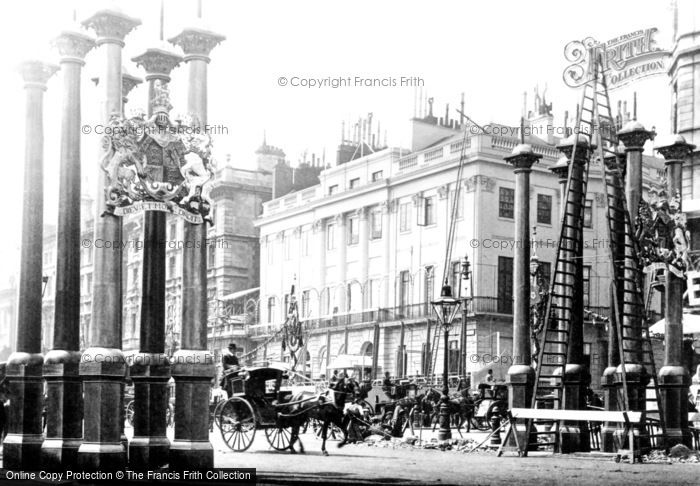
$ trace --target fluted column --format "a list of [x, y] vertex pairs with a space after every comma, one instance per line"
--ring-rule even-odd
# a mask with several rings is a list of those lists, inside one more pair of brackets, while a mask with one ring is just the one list
[[[680, 443], [692, 448], [692, 435], [688, 425], [688, 396], [691, 377], [682, 362], [683, 340], [683, 295], [685, 288], [685, 281], [667, 269], [665, 287], [665, 348], [664, 365], [659, 371], [658, 377], [662, 400], [665, 423], [667, 431], [667, 441], [664, 447], [668, 448]], [[667, 187], [667, 194], [669, 199], [677, 197], [680, 204], [682, 197], [682, 165], [691, 155], [696, 145], [688, 144], [682, 136], [677, 135], [672, 143], [655, 149], [665, 158]], [[668, 250], [674, 251], [674, 245], [670, 238], [667, 242]]]
[[43, 358], [41, 354], [43, 222], [43, 156], [44, 149], [43, 128], [43, 95], [48, 80], [59, 68], [39, 61], [29, 61], [22, 64], [19, 69], [25, 83], [26, 99], [24, 187], [22, 213], [22, 228], [19, 289], [17, 311], [18, 318], [16, 351], [8, 358], [6, 372], [8, 390], [11, 398], [7, 426], [8, 433], [3, 443], [3, 468], [8, 469], [23, 469], [34, 470], [39, 468], [42, 442], [41, 412], [43, 391], [42, 372]]
[[[122, 252], [120, 248], [94, 249], [93, 280], [94, 284], [88, 349], [83, 351], [79, 368], [83, 383], [84, 396], [94, 398], [85, 401], [83, 440], [78, 452], [78, 463], [83, 470], [122, 470], [126, 465], [126, 451], [121, 441], [121, 426], [115, 418], [121, 415], [123, 383], [126, 372], [126, 364], [121, 350], [122, 324]], [[122, 87], [121, 70], [124, 39], [141, 22], [119, 11], [106, 9], [98, 12], [82, 23], [95, 31], [102, 64], [100, 79], [101, 89], [100, 100], [102, 121], [106, 126], [112, 115], [122, 114]], [[96, 203], [94, 239], [105, 241], [122, 241], [122, 223], [120, 218], [107, 212], [104, 190], [107, 186], [106, 173], [98, 171], [98, 197]]]
[[[632, 228], [631, 233], [625, 236], [625, 267], [631, 268], [638, 264], [632, 252], [634, 235], [636, 231], [636, 221], [640, 201], [642, 197], [642, 154], [645, 142], [653, 137], [653, 133], [648, 131], [638, 122], [632, 120], [618, 132], [618, 137], [624, 145], [627, 157], [626, 166], [626, 189], [627, 207]], [[631, 302], [631, 305], [621, 305], [624, 315], [622, 319], [623, 335], [630, 339], [625, 345], [629, 351], [625, 351], [625, 356], [620, 359], [626, 363], [626, 371], [627, 393], [630, 410], [646, 410], [646, 388], [650, 378], [647, 371], [643, 365], [643, 358], [641, 340], [643, 333], [641, 320], [633, 317], [643, 306], [643, 302]], [[643, 282], [634, 282], [635, 274], [626, 270], [624, 283], [617, 283], [622, 285], [629, 301], [636, 289]], [[616, 381], [618, 387], [624, 386], [619, 372]]]
[[359, 249], [360, 277], [360, 282], [362, 286], [361, 307], [361, 312], [367, 308], [369, 300], [369, 293], [370, 288], [368, 276], [369, 268], [369, 253], [370, 225], [371, 211], [366, 207], [359, 209]]
[[508, 369], [507, 380], [509, 388], [509, 407], [531, 407], [533, 385], [536, 373], [531, 366], [530, 321], [530, 274], [529, 270], [530, 248], [530, 175], [532, 166], [542, 157], [534, 152], [529, 144], [519, 144], [505, 160], [513, 166], [515, 178], [515, 235], [513, 286], [514, 301], [513, 312], [513, 365]]
[[337, 301], [338, 313], [344, 313], [348, 310], [346, 305], [347, 299], [347, 248], [348, 237], [347, 232], [349, 225], [344, 214], [341, 214], [336, 217], [336, 224], [338, 240], [337, 247], [337, 264], [336, 262], [338, 283], [334, 288], [333, 295], [337, 297]]
[[[170, 366], [165, 351], [165, 319], [166, 239], [166, 213], [159, 211], [146, 211], [144, 215], [144, 241], [142, 265], [142, 282], [139, 343], [140, 349], [130, 365], [130, 376], [134, 383], [134, 436], [129, 445], [129, 466], [134, 469], [155, 469], [168, 463], [170, 444], [166, 436], [167, 426], [166, 412], [169, 400], [168, 381], [170, 377]], [[153, 116], [156, 82], [169, 83], [171, 71], [181, 63], [182, 57], [161, 47], [148, 49], [142, 54], [131, 60], [145, 69], [148, 86], [148, 117]]]
[[[615, 384], [617, 369], [620, 363], [618, 332], [615, 313], [611, 313], [607, 326], [608, 348], [608, 363], [601, 380], [601, 385], [604, 391], [604, 401], [605, 409], [609, 411], [619, 411], [618, 391]], [[604, 162], [608, 171], [612, 172], [611, 179], [615, 187], [624, 187], [624, 179], [625, 157], [624, 153], [619, 153], [613, 156], [607, 156]], [[615, 253], [613, 257], [615, 266], [624, 262], [625, 252], [624, 244], [625, 234], [625, 228], [624, 221], [619, 220], [615, 225], [612, 231], [612, 238], [614, 243]], [[618, 425], [614, 422], [606, 422], [601, 429], [601, 449], [605, 452], [614, 452], [615, 448], [614, 437]], [[612, 189], [612, 201], [608, 198], [608, 204], [616, 203], [618, 213], [623, 210], [623, 200], [625, 196], [622, 191]], [[614, 308], [612, 300], [616, 297], [621, 304], [624, 298], [624, 290], [622, 286], [610, 287], [610, 309]], [[613, 295], [613, 289], [617, 290], [617, 295]]]
[[317, 270], [318, 274], [318, 315], [319, 317], [329, 312], [329, 309], [326, 309], [324, 304], [328, 298], [327, 296], [329, 291], [326, 288], [326, 250], [327, 246], [326, 239], [326, 229], [324, 220], [323, 219], [314, 222], [313, 231], [316, 236], [318, 266]]
[[42, 446], [42, 467], [48, 470], [62, 469], [77, 462], [77, 454], [82, 438], [83, 396], [79, 373], [80, 353], [80, 276], [81, 168], [80, 145], [81, 103], [80, 82], [85, 55], [96, 45], [91, 37], [81, 32], [65, 31], [53, 41], [61, 56], [61, 68], [63, 75], [63, 95], [61, 133], [61, 152], [59, 184], [54, 342], [53, 349], [45, 357], [43, 372], [47, 383], [47, 423], [46, 438]]
[[387, 309], [392, 308], [391, 295], [391, 290], [394, 283], [394, 276], [391, 275], [391, 263], [392, 259], [391, 250], [391, 242], [392, 234], [390, 226], [392, 207], [392, 200], [387, 200], [382, 204], [383, 234], [382, 236], [384, 249], [383, 253], [384, 273], [382, 280], [383, 296], [383, 307]]
[[[583, 341], [584, 307], [582, 282], [583, 278], [583, 219], [585, 203], [585, 196], [583, 184], [583, 175], [589, 162], [592, 150], [586, 138], [574, 134], [557, 147], [570, 161], [571, 175], [564, 208], [573, 207], [579, 214], [564, 214], [568, 228], [565, 234], [568, 245], [575, 241], [579, 244], [574, 262], [564, 263], [563, 270], [574, 275], [564, 275], [564, 279], [574, 284], [571, 299], [571, 318], [568, 337], [568, 344], [563, 391], [561, 404], [563, 409], [576, 410], [586, 409], [585, 394], [590, 382], [590, 373], [583, 364]], [[561, 453], [586, 452], [591, 450], [586, 422], [565, 422], [561, 430]]]
[[[170, 467], [178, 469], [213, 467], [213, 450], [208, 433], [209, 382], [215, 373], [213, 358], [207, 349], [207, 247], [206, 243], [208, 223], [199, 224], [184, 223], [184, 240], [182, 282], [183, 293], [182, 302], [182, 348], [173, 357], [172, 374], [176, 381], [175, 436], [170, 449]], [[200, 128], [205, 130], [207, 125], [207, 70], [211, 51], [226, 37], [201, 28], [188, 28], [168, 41], [182, 48], [189, 69], [188, 92], [188, 112], [196, 117]]]

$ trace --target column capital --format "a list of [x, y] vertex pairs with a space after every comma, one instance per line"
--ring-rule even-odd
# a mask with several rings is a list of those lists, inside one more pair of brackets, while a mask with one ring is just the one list
[[117, 9], [104, 9], [97, 12], [87, 19], [82, 22], [85, 27], [94, 29], [98, 37], [96, 43], [98, 46], [105, 43], [115, 43], [124, 46], [124, 38], [135, 28], [142, 23], [139, 19], [129, 16]]
[[691, 155], [696, 146], [687, 142], [683, 136], [679, 135], [675, 135], [668, 143], [654, 149], [664, 157], [666, 164], [675, 163], [679, 162], [683, 163], [687, 157]]
[[557, 175], [560, 181], [568, 179], [568, 174], [570, 161], [569, 158], [564, 155], [562, 155], [555, 164], [550, 167], [549, 166], [549, 170], [556, 175]]
[[314, 233], [318, 232], [324, 228], [324, 219], [317, 219], [319, 220], [315, 220], [312, 224], [312, 229]]
[[[394, 211], [397, 205], [397, 201], [394, 199], [389, 199], [387, 200], [382, 202], [380, 205], [383, 213], [390, 213]], [[416, 197], [415, 195], [414, 198]]]
[[74, 62], [84, 66], [84, 59], [88, 52], [95, 47], [96, 43], [93, 37], [78, 31], [64, 30], [55, 38], [50, 42], [58, 51], [61, 57], [60, 63], [69, 62]]
[[162, 47], [149, 48], [141, 55], [133, 57], [131, 60], [139, 66], [144, 68], [146, 72], [146, 80], [159, 79], [169, 83], [170, 79], [170, 73], [183, 61], [183, 57]]
[[522, 171], [530, 171], [533, 164], [538, 162], [543, 156], [535, 153], [530, 144], [518, 144], [513, 150], [510, 156], [504, 157], [504, 160], [510, 164], [513, 165], [515, 174]]
[[24, 61], [19, 65], [18, 69], [25, 83], [25, 88], [35, 87], [46, 91], [46, 82], [59, 70], [59, 66], [52, 64], [36, 60]]
[[625, 151], [642, 151], [644, 145], [647, 140], [653, 140], [655, 133], [652, 131], [647, 131], [642, 124], [637, 121], [630, 121], [616, 134], [625, 147]]
[[143, 79], [132, 75], [126, 72], [122, 68], [122, 96], [125, 103], [129, 94], [135, 87], [143, 82]]
[[186, 62], [193, 59], [199, 59], [209, 63], [209, 55], [213, 48], [226, 39], [225, 35], [218, 34], [201, 27], [189, 27], [184, 29], [181, 33], [167, 40], [172, 44], [181, 47], [185, 55], [184, 59]]
[[[567, 138], [560, 144], [555, 147], [561, 152], [571, 161], [573, 155], [575, 160], [573, 161], [577, 164], [584, 164], [588, 161], [590, 154], [595, 147], [595, 145], [591, 145], [586, 137], [581, 134], [574, 134]], [[575, 154], [574, 153], [574, 146], [576, 147]]]

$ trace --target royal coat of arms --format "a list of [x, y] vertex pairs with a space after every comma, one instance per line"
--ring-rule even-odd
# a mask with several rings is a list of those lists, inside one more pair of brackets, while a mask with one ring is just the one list
[[212, 143], [208, 134], [202, 132], [200, 123], [195, 117], [189, 116], [182, 120], [172, 121], [169, 114], [171, 108], [166, 85], [156, 82], [154, 88], [155, 96], [152, 102], [153, 114], [148, 120], [142, 112], [128, 118], [113, 116], [103, 141], [102, 147], [104, 154], [101, 165], [107, 176], [106, 198], [108, 211], [116, 215], [121, 216], [144, 210], [167, 211], [181, 216], [191, 223], [211, 222], [210, 213], [212, 204], [208, 197], [209, 188], [214, 169], [211, 154]]

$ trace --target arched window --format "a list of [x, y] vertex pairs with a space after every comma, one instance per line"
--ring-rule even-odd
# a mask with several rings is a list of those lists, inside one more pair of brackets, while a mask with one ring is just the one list
[[360, 351], [360, 355], [372, 357], [373, 355], [373, 343], [368, 341], [366, 341], [362, 346]]

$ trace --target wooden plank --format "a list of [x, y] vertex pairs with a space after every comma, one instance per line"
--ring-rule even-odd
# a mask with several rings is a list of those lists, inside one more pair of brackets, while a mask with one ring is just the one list
[[512, 408], [511, 412], [514, 418], [521, 419], [538, 419], [584, 421], [617, 422], [625, 423], [625, 413], [627, 416], [627, 421], [631, 423], [641, 423], [644, 413], [633, 411], [628, 412], [614, 411], [580, 410], [539, 409], [520, 408]]

